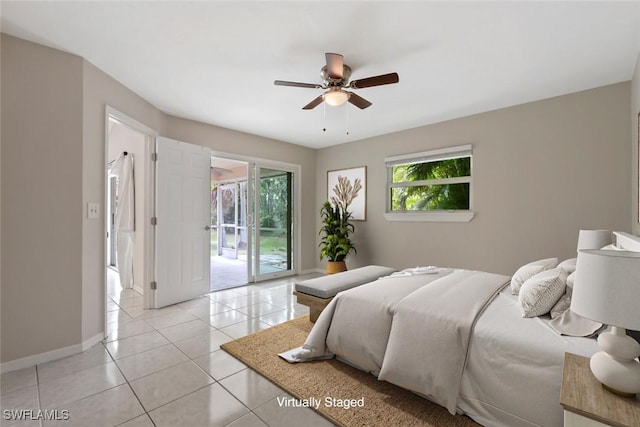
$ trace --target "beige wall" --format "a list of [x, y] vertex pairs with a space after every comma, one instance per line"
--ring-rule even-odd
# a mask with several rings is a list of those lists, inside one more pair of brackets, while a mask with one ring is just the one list
[[98, 202], [101, 206], [101, 220], [88, 220], [85, 214], [82, 218], [83, 243], [82, 260], [82, 280], [83, 340], [87, 340], [104, 331], [104, 292], [103, 287], [105, 270], [104, 229], [104, 202], [105, 198], [104, 167], [107, 161], [105, 151], [105, 112], [108, 105], [151, 128], [163, 132], [165, 115], [152, 105], [88, 62], [84, 61], [82, 78], [83, 92], [82, 128], [83, 136], [82, 179], [82, 195], [84, 207], [89, 202]]
[[[351, 267], [374, 263], [399, 268], [432, 265], [463, 267], [509, 274], [523, 263], [544, 257], [557, 256], [563, 258], [575, 256], [578, 230], [582, 228], [601, 228], [630, 231], [629, 204], [631, 166], [629, 162], [629, 124], [630, 84], [626, 82], [614, 85], [517, 106], [320, 150], [317, 156], [316, 210], [326, 198], [326, 171], [356, 166], [367, 165], [367, 221], [355, 223], [358, 254], [348, 260]], [[468, 223], [389, 222], [384, 219], [386, 184], [385, 157], [463, 144], [473, 144], [473, 191], [475, 218]]]
[[631, 83], [631, 145], [632, 149], [631, 162], [631, 167], [632, 171], [631, 178], [632, 185], [631, 189], [632, 193], [631, 220], [632, 226], [632, 230], [635, 235], [640, 235], [639, 208], [639, 197], [638, 199], [639, 190], [638, 186], [639, 182], [638, 168], [639, 164], [639, 156], [638, 149], [640, 142], [638, 134], [640, 123], [640, 54], [636, 63], [633, 77]]
[[1, 345], [0, 360], [7, 361], [80, 343], [82, 323], [81, 263], [83, 246], [82, 236], [83, 210], [82, 187], [83, 136], [82, 131], [82, 58], [76, 57], [2, 34], [2, 165], [1, 169], [2, 201], [2, 268]]

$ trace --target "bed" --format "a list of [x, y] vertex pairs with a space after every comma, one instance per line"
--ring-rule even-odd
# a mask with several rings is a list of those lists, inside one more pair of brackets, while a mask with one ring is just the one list
[[[568, 352], [589, 357], [599, 350], [595, 339], [559, 335], [549, 324], [549, 315], [523, 319], [518, 298], [509, 291], [510, 277], [478, 271], [438, 268], [422, 274], [396, 274], [341, 293], [322, 312], [303, 346], [280, 355], [290, 361], [303, 361], [334, 357], [387, 381], [417, 393], [445, 407], [452, 413], [464, 413], [482, 425], [503, 427], [563, 426], [563, 413], [559, 401], [564, 352]], [[640, 244], [635, 236], [616, 232], [619, 247], [638, 251]]]

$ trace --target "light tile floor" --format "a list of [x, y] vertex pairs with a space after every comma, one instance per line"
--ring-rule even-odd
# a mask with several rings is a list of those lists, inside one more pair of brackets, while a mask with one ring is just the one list
[[108, 325], [109, 336], [104, 342], [80, 354], [3, 374], [0, 378], [0, 414], [7, 410], [57, 410], [60, 418], [68, 411], [69, 420], [18, 422], [1, 419], [0, 426], [121, 426], [125, 427], [172, 426], [227, 426], [235, 427], [258, 426], [332, 426], [329, 422], [308, 408], [280, 408], [276, 398], [287, 395], [284, 391], [219, 348], [221, 344], [307, 313], [308, 307], [297, 304], [292, 294], [294, 278], [287, 278], [211, 293], [203, 297], [158, 310], [142, 310], [142, 297], [133, 290], [122, 290], [113, 280], [109, 280]]

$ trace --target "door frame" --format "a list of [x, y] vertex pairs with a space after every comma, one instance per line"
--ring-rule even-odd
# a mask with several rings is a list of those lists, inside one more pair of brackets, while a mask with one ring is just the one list
[[[211, 149], [211, 156], [246, 162], [249, 170], [255, 165], [262, 167], [285, 170], [293, 173], [293, 197], [294, 201], [293, 206], [293, 218], [292, 216], [294, 234], [293, 243], [293, 267], [291, 273], [283, 274], [275, 273], [266, 277], [262, 277], [261, 280], [267, 280], [279, 277], [284, 277], [290, 275], [296, 275], [300, 273], [302, 247], [301, 230], [301, 207], [302, 181], [301, 175], [302, 169], [301, 165], [297, 164], [255, 157], [235, 154], [219, 151]], [[258, 276], [251, 266], [254, 263], [253, 254], [247, 253], [251, 263], [250, 265], [248, 261], [248, 274], [247, 279], [249, 283], [255, 283]], [[251, 250], [255, 251], [255, 243], [250, 232], [248, 238]], [[255, 229], [255, 219], [252, 212], [252, 217], [247, 219], [248, 226], [250, 223]], [[248, 184], [255, 177], [248, 169]], [[254, 189], [254, 182], [246, 189], [250, 194]], [[257, 201], [253, 200], [254, 205]]]
[[[151, 157], [155, 150], [155, 140], [159, 133], [155, 130], [110, 106], [105, 105], [105, 123], [104, 166], [103, 175], [104, 193], [103, 206], [107, 207], [108, 199], [108, 166], [107, 162], [109, 149], [109, 120], [111, 119], [145, 136], [144, 155], [142, 159], [136, 157], [136, 162], [143, 162], [145, 171], [144, 180], [145, 197], [143, 202], [144, 210], [148, 217], [144, 222], [144, 249], [142, 286], [143, 292], [143, 308], [148, 310], [152, 305], [151, 283], [154, 276], [154, 234], [150, 216], [154, 213], [155, 171], [155, 163], [151, 161]], [[107, 238], [106, 221], [102, 221], [104, 229], [103, 234], [104, 255], [103, 259], [104, 265], [103, 272], [105, 323], [105, 335], [108, 331], [107, 304], [108, 299], [107, 284]]]
[[107, 240], [108, 244], [107, 251], [107, 267], [116, 267], [116, 251], [117, 239], [113, 237], [116, 236], [115, 227], [115, 203], [117, 178], [113, 176], [111, 177], [107, 177], [108, 182], [107, 201], [108, 206], [105, 210], [108, 215], [106, 219], [108, 221], [107, 230]]

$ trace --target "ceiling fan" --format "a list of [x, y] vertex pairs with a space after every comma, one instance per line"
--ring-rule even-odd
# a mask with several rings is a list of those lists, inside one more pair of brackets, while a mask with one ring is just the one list
[[323, 89], [324, 93], [313, 100], [302, 108], [306, 111], [314, 108], [324, 101], [331, 106], [338, 106], [343, 104], [347, 101], [360, 109], [364, 109], [372, 105], [372, 103], [356, 94], [344, 89], [359, 89], [376, 86], [391, 84], [399, 82], [399, 77], [397, 73], [391, 73], [355, 80], [349, 81], [352, 71], [350, 67], [343, 62], [343, 55], [332, 53], [325, 53], [326, 64], [321, 70], [322, 84], [303, 83], [277, 80], [273, 81], [275, 85], [317, 89]]

